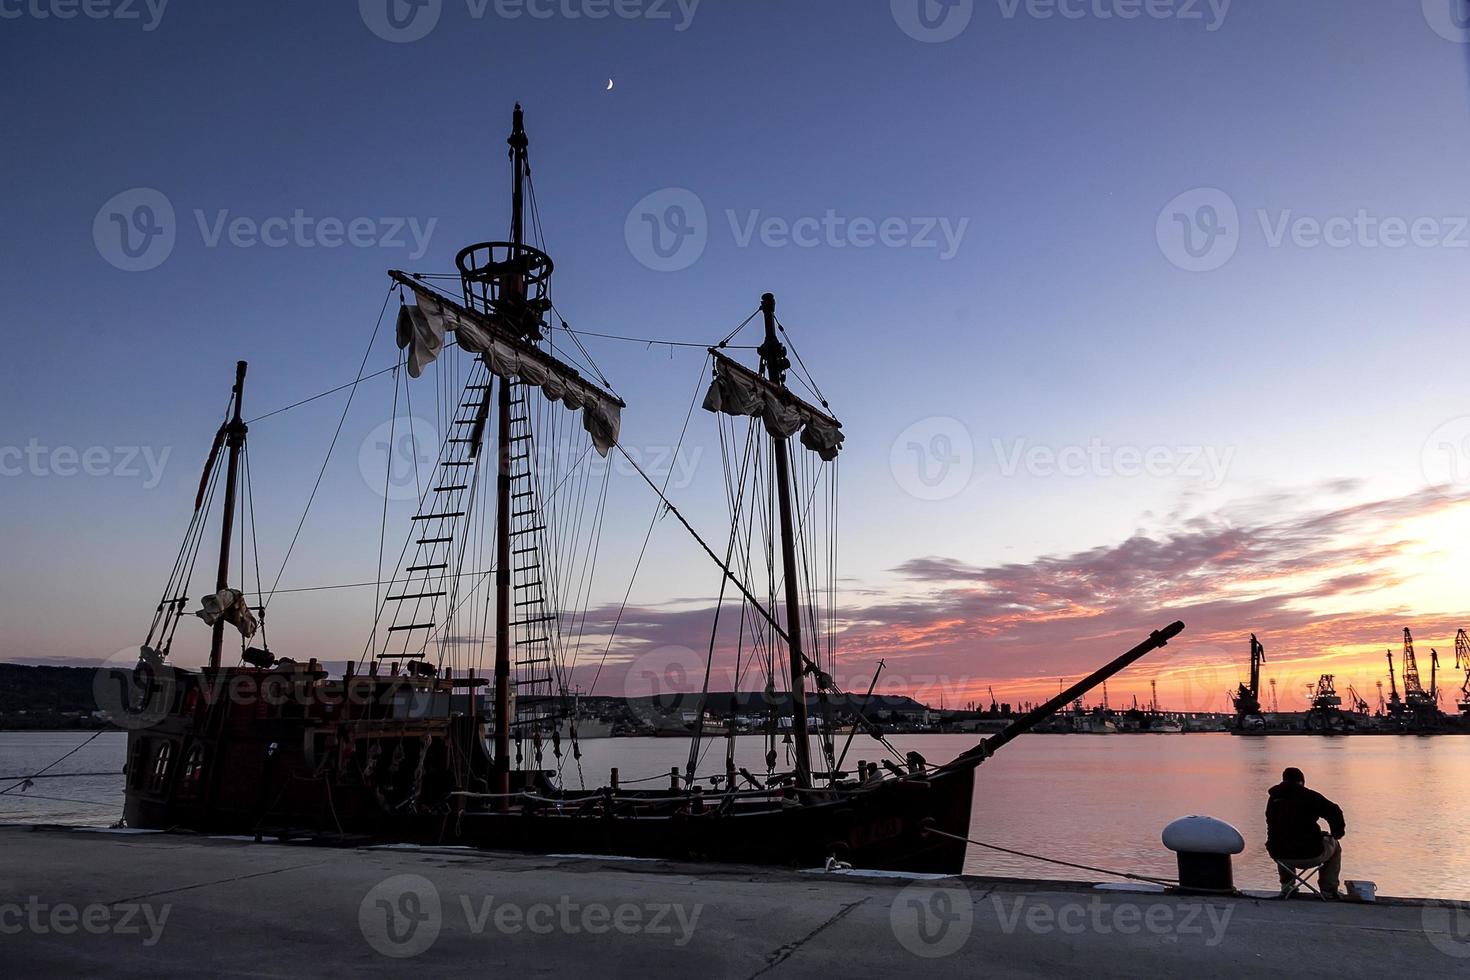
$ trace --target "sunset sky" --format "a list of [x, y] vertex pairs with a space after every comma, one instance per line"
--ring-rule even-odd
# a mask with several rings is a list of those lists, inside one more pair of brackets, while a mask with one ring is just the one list
[[[774, 291], [783, 321], [848, 434], [842, 464], [840, 681], [861, 689], [882, 657], [892, 689], [947, 704], [1042, 697], [1176, 618], [1187, 634], [1109, 686], [1115, 707], [1157, 680], [1165, 707], [1222, 710], [1258, 633], [1285, 710], [1325, 671], [1374, 702], [1386, 651], [1412, 626], [1426, 680], [1433, 646], [1454, 702], [1453, 634], [1470, 623], [1470, 342], [1464, 293], [1470, 266], [1470, 11], [1461, 0], [1177, 3], [1129, 20], [1126, 2], [1034, 4], [979, 0], [950, 9], [926, 0], [633, 0], [598, 20], [584, 3], [432, 2], [422, 10], [391, 0], [138, 5], [142, 19], [25, 17], [0, 21], [0, 75], [9, 94], [1, 169], [6, 358], [0, 364], [0, 661], [94, 664], [140, 643], [181, 537], [237, 358], [251, 361], [246, 416], [261, 415], [354, 379], [387, 289], [386, 269], [447, 272], [462, 244], [502, 235], [507, 221], [505, 138], [514, 101], [523, 102], [559, 310], [585, 332], [715, 343]], [[383, 501], [362, 463], [392, 410], [393, 383], [381, 377], [360, 386], [282, 586], [291, 590], [372, 580]], [[673, 524], [659, 521], [598, 693], [621, 694], [626, 665], [669, 648], [704, 649], [718, 575]], [[265, 578], [278, 569], [344, 408], [343, 392], [252, 425], [251, 447]], [[602, 340], [587, 346], [627, 403], [622, 442], [646, 461], [674, 447], [704, 370], [702, 350]], [[372, 588], [288, 593], [270, 612], [276, 652], [341, 661], [360, 653], [372, 614]], [[616, 616], [655, 503], [636, 476], [615, 470], [593, 609], [599, 624]], [[713, 420], [694, 413], [670, 494], [708, 537], [721, 537], [722, 475]], [[208, 630], [189, 621], [175, 650], [181, 664], [202, 661]], [[396, 358], [386, 327], [365, 362], [374, 371]], [[355, 243], [321, 221], [359, 227]]]

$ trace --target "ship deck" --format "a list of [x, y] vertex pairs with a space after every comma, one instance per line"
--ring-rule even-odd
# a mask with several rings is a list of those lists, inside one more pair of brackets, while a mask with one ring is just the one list
[[1451, 974], [1470, 960], [1470, 914], [1428, 900], [1388, 899], [1372, 905], [1255, 898], [1199, 898], [1040, 880], [870, 877], [575, 856], [533, 856], [444, 848], [332, 848], [162, 834], [0, 826], [0, 942], [8, 975], [221, 976], [444, 975], [490, 966], [516, 974], [622, 977], [891, 975], [916, 968], [933, 975], [1232, 977], [1289, 971], [1293, 976], [1384, 976], [1415, 970]]

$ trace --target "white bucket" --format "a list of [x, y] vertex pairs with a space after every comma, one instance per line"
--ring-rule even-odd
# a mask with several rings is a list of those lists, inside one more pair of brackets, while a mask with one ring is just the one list
[[1376, 901], [1376, 883], [1372, 881], [1356, 880], [1346, 880], [1345, 885], [1348, 897], [1352, 900], [1360, 902], [1371, 903]]

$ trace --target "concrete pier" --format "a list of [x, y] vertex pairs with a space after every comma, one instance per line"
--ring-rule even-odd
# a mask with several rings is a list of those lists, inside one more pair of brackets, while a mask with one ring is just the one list
[[876, 878], [588, 857], [505, 855], [458, 849], [332, 848], [170, 835], [3, 827], [0, 834], [0, 966], [6, 976], [101, 975], [120, 977], [454, 975], [493, 970], [514, 976], [693, 977], [978, 976], [1186, 976], [1197, 978], [1279, 975], [1337, 977], [1470, 972], [1470, 910], [1433, 902], [1393, 899], [1370, 905], [1256, 898], [1208, 899], [1053, 882], [977, 879]]

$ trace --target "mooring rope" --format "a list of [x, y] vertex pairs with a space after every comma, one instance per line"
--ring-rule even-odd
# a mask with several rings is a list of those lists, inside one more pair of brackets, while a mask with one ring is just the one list
[[1145, 882], [1167, 886], [1177, 885], [1177, 881], [1172, 879], [1163, 879], [1083, 865], [1046, 857], [944, 832], [933, 827], [927, 827], [923, 833], [945, 837], [1016, 856], [1075, 869], [1108, 875], [1125, 879]]

